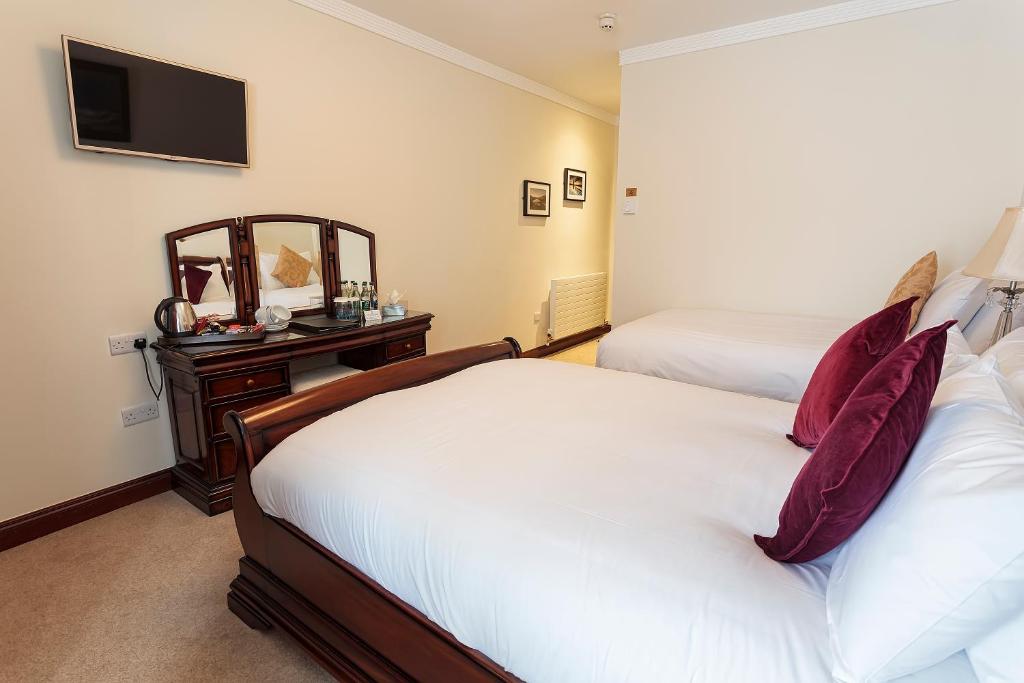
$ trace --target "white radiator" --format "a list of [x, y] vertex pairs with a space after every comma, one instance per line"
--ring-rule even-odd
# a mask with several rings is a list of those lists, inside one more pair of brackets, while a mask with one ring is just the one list
[[548, 336], [551, 341], [605, 324], [607, 307], [607, 273], [602, 272], [572, 277], [555, 279], [551, 281], [549, 304], [549, 323]]

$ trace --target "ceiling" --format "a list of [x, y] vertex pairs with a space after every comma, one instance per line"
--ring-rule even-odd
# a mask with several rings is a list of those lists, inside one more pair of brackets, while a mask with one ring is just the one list
[[[618, 50], [834, 4], [838, 0], [429, 0], [353, 0], [353, 4], [452, 46], [613, 113], [619, 111], [619, 79]], [[604, 12], [615, 12], [618, 20], [615, 30], [609, 34], [598, 29], [598, 17]]]

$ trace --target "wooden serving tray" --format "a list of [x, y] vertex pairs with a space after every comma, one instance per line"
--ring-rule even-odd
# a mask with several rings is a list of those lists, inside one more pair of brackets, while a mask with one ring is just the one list
[[249, 332], [230, 334], [222, 334], [200, 335], [177, 337], [160, 337], [159, 343], [170, 346], [179, 345], [184, 346], [229, 343], [236, 343], [262, 341], [266, 335], [265, 331], [260, 332]]

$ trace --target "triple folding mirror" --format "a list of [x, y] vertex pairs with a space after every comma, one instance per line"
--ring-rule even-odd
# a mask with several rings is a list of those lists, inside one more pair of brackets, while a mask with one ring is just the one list
[[340, 292], [340, 284], [345, 281], [372, 282], [377, 287], [374, 233], [340, 221], [292, 214], [272, 214], [213, 221], [168, 233], [166, 239], [173, 294], [189, 299], [198, 315], [218, 315], [223, 320], [253, 324], [255, 311], [262, 306], [278, 304], [289, 308], [294, 315], [333, 314], [333, 300]]

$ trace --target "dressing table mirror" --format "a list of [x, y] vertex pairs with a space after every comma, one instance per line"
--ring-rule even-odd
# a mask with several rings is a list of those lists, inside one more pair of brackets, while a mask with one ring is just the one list
[[[342, 381], [346, 375], [395, 363], [427, 354], [426, 340], [433, 314], [411, 311], [404, 316], [389, 317], [377, 322], [311, 332], [293, 325], [255, 341], [181, 346], [166, 338], [152, 345], [164, 375], [175, 458], [172, 474], [173, 490], [210, 515], [230, 510], [237, 455], [223, 423], [226, 412], [250, 409], [293, 394], [315, 381]], [[217, 220], [168, 233], [166, 239], [172, 294], [188, 298], [198, 315], [219, 315], [224, 323], [254, 324], [256, 309], [269, 304], [285, 305], [297, 316], [332, 315], [343, 280], [378, 284], [374, 233], [341, 221], [295, 214], [268, 214]], [[316, 316], [303, 322], [316, 323]]]
[[250, 262], [250, 282], [254, 283], [253, 290], [254, 307], [281, 305], [291, 310], [294, 315], [310, 315], [323, 313], [327, 288], [324, 279], [328, 219], [296, 215], [264, 215], [243, 218], [243, 225], [248, 241], [253, 245], [254, 255]]
[[234, 236], [236, 225], [235, 219], [222, 219], [167, 233], [166, 240], [173, 295], [188, 299], [198, 315], [218, 315], [227, 321], [242, 319], [243, 315], [240, 303], [243, 299], [235, 294], [239, 284], [238, 256]]
[[334, 235], [335, 249], [337, 253], [336, 280], [337, 285], [331, 297], [340, 295], [340, 284], [347, 281], [356, 283], [371, 282], [377, 287], [377, 283], [374, 234], [352, 225], [338, 221], [332, 221], [331, 225]]

